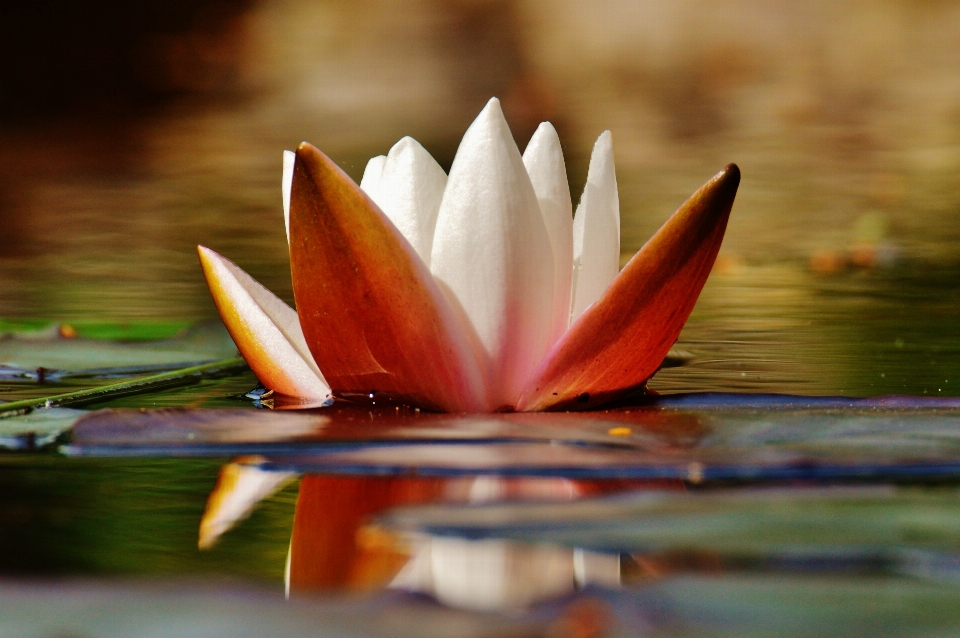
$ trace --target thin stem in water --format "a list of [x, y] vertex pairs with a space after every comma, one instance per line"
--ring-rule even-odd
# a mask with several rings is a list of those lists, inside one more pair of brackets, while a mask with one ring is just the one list
[[247, 365], [242, 357], [227, 359], [178, 369], [166, 372], [56, 395], [16, 401], [0, 404], [0, 418], [24, 414], [34, 409], [77, 405], [97, 400], [138, 393], [163, 387], [167, 387], [195, 382], [197, 377]]

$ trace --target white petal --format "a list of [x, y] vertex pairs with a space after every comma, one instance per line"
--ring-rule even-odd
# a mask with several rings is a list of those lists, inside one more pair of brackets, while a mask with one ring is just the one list
[[532, 371], [545, 354], [549, 340], [553, 298], [553, 258], [550, 242], [535, 193], [498, 101], [494, 98], [487, 105], [467, 131], [455, 157], [438, 216], [431, 261], [431, 270], [445, 289], [454, 304], [469, 321], [478, 340], [478, 358], [485, 369], [490, 403], [493, 407], [512, 406]]
[[294, 152], [285, 150], [283, 153], [282, 194], [284, 217], [287, 240], [289, 246], [290, 235], [289, 230], [290, 204], [291, 192], [295, 160], [296, 156]]
[[387, 157], [383, 155], [379, 155], [370, 159], [366, 166], [359, 186], [369, 197], [373, 198], [376, 192]]
[[[236, 265], [210, 249], [200, 246], [199, 251], [203, 268], [219, 311], [238, 348], [254, 372], [267, 387], [292, 396], [310, 399], [325, 400], [331, 396], [330, 389], [313, 359], [305, 340], [296, 312]], [[268, 385], [267, 377], [278, 380]]]
[[382, 168], [382, 172], [375, 191], [368, 194], [406, 238], [427, 266], [429, 266], [436, 222], [447, 178], [443, 170], [430, 154], [413, 138], [405, 137], [390, 149]]
[[202, 549], [209, 548], [225, 533], [250, 514], [258, 503], [274, 494], [297, 476], [295, 473], [266, 471], [257, 466], [244, 463], [230, 463], [222, 467], [215, 487], [208, 499], [205, 511], [201, 520], [198, 545]]
[[586, 185], [573, 224], [574, 249], [573, 258], [573, 298], [570, 324], [577, 320], [586, 308], [596, 302], [619, 272], [620, 231], [619, 201], [610, 131], [604, 131], [597, 140], [591, 158]]
[[551, 333], [549, 345], [555, 343], [568, 327], [570, 314], [573, 259], [572, 205], [564, 160], [559, 138], [555, 129], [549, 122], [543, 122], [537, 129], [523, 154], [523, 160], [538, 200], [552, 248], [554, 268], [554, 296]]

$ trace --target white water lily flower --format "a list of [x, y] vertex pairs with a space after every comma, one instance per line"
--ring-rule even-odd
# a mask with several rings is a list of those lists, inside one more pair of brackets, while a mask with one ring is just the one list
[[266, 387], [287, 395], [320, 402], [331, 396], [391, 396], [417, 406], [446, 411], [539, 410], [566, 406], [594, 407], [640, 388], [659, 366], [686, 321], [716, 257], [739, 181], [739, 169], [730, 164], [687, 201], [620, 273], [619, 268], [619, 206], [611, 134], [604, 131], [594, 147], [585, 188], [574, 218], [560, 141], [552, 124], [542, 123], [521, 156], [496, 98], [489, 102], [465, 134], [448, 175], [419, 143], [405, 136], [386, 155], [370, 159], [359, 187], [322, 153], [307, 143], [284, 155], [283, 197], [297, 314], [233, 264], [205, 247], [198, 250], [216, 304], [240, 351]]

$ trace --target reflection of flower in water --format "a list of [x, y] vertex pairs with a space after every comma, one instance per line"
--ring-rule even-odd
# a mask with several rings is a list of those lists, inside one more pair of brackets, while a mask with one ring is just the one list
[[547, 122], [540, 126], [521, 158], [496, 99], [491, 100], [465, 134], [448, 177], [418, 142], [404, 137], [387, 155], [371, 159], [359, 188], [321, 152], [305, 143], [285, 157], [284, 192], [294, 289], [299, 315], [229, 261], [201, 246], [200, 259], [218, 309], [240, 350], [263, 384], [276, 392], [319, 402], [337, 395], [391, 396], [420, 407], [453, 412], [481, 412], [502, 409], [539, 410], [562, 406], [593, 407], [639, 388], [658, 368], [686, 320], [716, 257], [739, 180], [739, 171], [732, 164], [693, 196], [619, 274], [619, 206], [610, 134], [601, 135], [594, 149], [585, 191], [574, 219], [562, 153], [556, 132]]
[[363, 589], [386, 586], [428, 594], [450, 606], [477, 609], [514, 609], [569, 592], [590, 582], [607, 585], [619, 584], [619, 555], [597, 555], [555, 545], [524, 545], [496, 539], [475, 541], [398, 532], [368, 523], [373, 516], [389, 508], [435, 502], [476, 503], [504, 500], [568, 501], [595, 491], [623, 486], [615, 482], [604, 488], [601, 484], [558, 478], [516, 478], [486, 477], [451, 479], [305, 476], [301, 484], [289, 557], [288, 584], [289, 592], [336, 588]]
[[[587, 585], [620, 586], [620, 555], [599, 553], [552, 544], [526, 544], [494, 539], [475, 540], [433, 536], [418, 532], [400, 532], [371, 523], [371, 517], [394, 507], [438, 502], [475, 504], [508, 500], [567, 501], [595, 494], [644, 485], [636, 482], [571, 480], [562, 478], [505, 478], [492, 476], [450, 479], [414, 477], [364, 477], [307, 475], [301, 481], [286, 571], [287, 592], [362, 590], [389, 587], [423, 593], [453, 607], [482, 610], [519, 609], [561, 595], [571, 593]], [[256, 457], [247, 457], [225, 466], [210, 498], [201, 525], [200, 547], [209, 548], [223, 532], [252, 510], [257, 503], [292, 478], [292, 474], [261, 471]]]

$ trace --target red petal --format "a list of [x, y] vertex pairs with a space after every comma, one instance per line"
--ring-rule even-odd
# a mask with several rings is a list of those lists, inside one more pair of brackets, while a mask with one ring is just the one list
[[581, 316], [541, 363], [519, 400], [518, 409], [526, 411], [556, 408], [590, 408], [623, 396], [642, 384], [656, 372], [690, 314], [715, 261], [740, 180], [740, 171], [736, 165], [730, 164], [702, 187], [681, 207], [629, 262], [598, 301]]
[[305, 142], [297, 150], [291, 197], [291, 265], [294, 294], [303, 331], [314, 359], [336, 395], [379, 393], [396, 396], [425, 408], [453, 412], [472, 412], [485, 410], [485, 391], [479, 366], [450, 305], [425, 265], [401, 234], [359, 187], [324, 154]]

